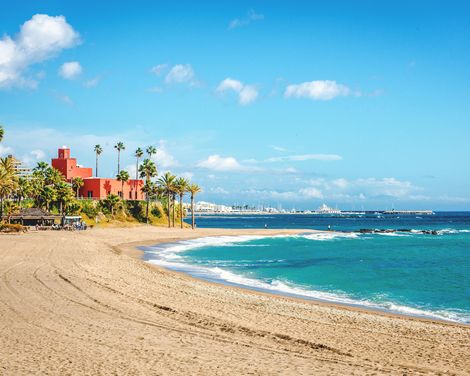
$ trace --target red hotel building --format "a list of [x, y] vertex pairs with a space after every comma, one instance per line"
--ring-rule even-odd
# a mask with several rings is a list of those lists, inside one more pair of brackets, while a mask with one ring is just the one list
[[122, 193], [122, 183], [116, 179], [107, 178], [93, 177], [92, 168], [78, 166], [75, 158], [70, 158], [70, 148], [63, 147], [58, 149], [58, 158], [52, 159], [52, 167], [60, 171], [69, 183], [74, 177], [82, 177], [84, 184], [79, 191], [79, 196], [84, 198], [95, 199], [103, 199], [112, 193], [117, 195], [125, 199], [134, 200], [144, 200], [145, 196], [141, 190], [143, 186], [143, 180], [139, 180], [131, 179], [124, 184]]

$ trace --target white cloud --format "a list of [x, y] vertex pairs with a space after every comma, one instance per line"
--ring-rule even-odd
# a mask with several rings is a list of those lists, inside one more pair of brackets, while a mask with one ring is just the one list
[[210, 193], [219, 194], [228, 194], [229, 192], [223, 188], [221, 187], [211, 187], [209, 191]]
[[342, 160], [342, 157], [336, 154], [303, 154], [301, 155], [295, 155], [278, 157], [274, 157], [266, 159], [265, 162], [273, 162], [294, 161], [306, 161], [310, 160], [327, 161], [333, 161]]
[[36, 14], [29, 20], [24, 23], [20, 28], [20, 32], [13, 38], [7, 35], [0, 39], [0, 88], [6, 88], [14, 86], [35, 88], [38, 82], [33, 79], [24, 77], [23, 74], [29, 66], [49, 59], [58, 54], [61, 50], [75, 46], [80, 42], [80, 36], [66, 20], [64, 16], [51, 17], [45, 14]]
[[258, 96], [258, 92], [255, 87], [250, 85], [245, 85], [239, 94], [239, 100], [240, 104], [245, 105], [246, 105], [256, 100]]
[[217, 92], [221, 93], [228, 90], [232, 90], [236, 92], [240, 92], [243, 88], [243, 86], [242, 82], [231, 78], [227, 78], [222, 81], [221, 81], [216, 90]]
[[46, 156], [45, 152], [43, 150], [39, 149], [34, 149], [36, 150], [32, 150], [30, 153], [35, 159], [40, 160], [44, 159]]
[[174, 157], [174, 156], [169, 153], [167, 149], [167, 145], [166, 141], [162, 140], [158, 143], [157, 147], [157, 151], [156, 155], [152, 156], [152, 159], [157, 163], [157, 167], [160, 168], [166, 169], [178, 166], [178, 163]]
[[183, 83], [187, 83], [193, 85], [196, 83], [195, 78], [195, 74], [193, 68], [188, 64], [177, 64], [171, 68], [169, 72], [165, 78], [165, 83], [170, 84], [175, 83], [179, 84]]
[[299, 190], [299, 194], [304, 198], [318, 199], [322, 199], [324, 198], [323, 194], [319, 189], [312, 187], [306, 187], [308, 188], [303, 188]]
[[0, 156], [5, 156], [9, 155], [13, 153], [13, 149], [11, 147], [5, 146], [1, 144], [0, 145]]
[[250, 9], [245, 17], [241, 18], [237, 18], [230, 21], [228, 28], [229, 30], [244, 26], [246, 26], [255, 21], [259, 21], [264, 19], [264, 15], [256, 13], [253, 9]]
[[345, 189], [349, 186], [349, 182], [345, 179], [343, 178], [339, 178], [334, 180], [333, 180], [332, 184], [333, 184], [337, 187], [341, 189]]
[[220, 172], [242, 172], [259, 171], [260, 169], [256, 167], [242, 165], [236, 158], [232, 157], [223, 157], [217, 154], [210, 156], [206, 159], [199, 162], [196, 166], [198, 167]]
[[159, 64], [152, 67], [150, 71], [156, 75], [159, 76], [165, 71], [167, 70], [168, 66], [168, 64], [164, 63], [166, 64]]
[[20, 157], [21, 162], [27, 166], [35, 166], [38, 161], [44, 161], [46, 158], [46, 154], [43, 150], [39, 149], [36, 149]]
[[71, 106], [73, 105], [73, 102], [71, 98], [67, 95], [58, 94], [56, 95], [59, 100], [68, 105]]
[[291, 97], [302, 98], [300, 97], [308, 98], [314, 100], [330, 100], [342, 96], [348, 96], [353, 94], [352, 90], [346, 86], [345, 86], [334, 81], [324, 80], [319, 80], [317, 81], [313, 81], [296, 84], [288, 85], [285, 91], [284, 96], [287, 98]]
[[287, 150], [286, 148], [275, 145], [271, 145], [270, 147], [274, 150], [280, 152], [286, 152]]
[[258, 92], [255, 86], [251, 85], [244, 85], [241, 81], [231, 78], [227, 78], [221, 81], [216, 89], [216, 93], [223, 93], [229, 91], [233, 91], [238, 94], [239, 103], [242, 105], [246, 105], [251, 103], [256, 100], [258, 96]]
[[88, 88], [92, 88], [97, 86], [101, 79], [101, 77], [97, 77], [90, 79], [86, 80], [83, 84], [84, 87]]
[[71, 61], [73, 62], [67, 62], [62, 65], [59, 70], [59, 75], [65, 79], [71, 80], [75, 79], [81, 74], [83, 70], [82, 67], [79, 62], [75, 61]]

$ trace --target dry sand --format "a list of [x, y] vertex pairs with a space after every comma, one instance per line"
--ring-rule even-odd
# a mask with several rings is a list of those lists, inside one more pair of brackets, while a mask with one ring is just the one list
[[196, 280], [184, 275], [150, 266], [133, 256], [140, 254], [129, 243], [152, 243], [190, 237], [236, 234], [272, 234], [293, 231], [199, 229], [195, 231], [141, 226], [135, 228], [95, 229], [84, 232], [39, 232], [22, 235], [0, 235], [0, 375], [50, 374], [130, 375], [297, 374], [349, 375], [354, 374], [468, 374], [470, 370], [470, 327], [402, 317], [268, 295]]

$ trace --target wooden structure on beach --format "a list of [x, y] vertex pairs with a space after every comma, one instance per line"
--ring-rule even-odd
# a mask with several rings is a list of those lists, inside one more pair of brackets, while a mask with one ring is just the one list
[[[38, 208], [24, 208], [18, 213], [13, 214], [10, 218], [10, 222], [14, 224], [20, 224], [26, 226], [51, 226], [61, 221], [62, 217], [61, 215], [52, 214], [42, 209]], [[8, 218], [5, 214], [2, 217], [3, 220], [7, 220]]]

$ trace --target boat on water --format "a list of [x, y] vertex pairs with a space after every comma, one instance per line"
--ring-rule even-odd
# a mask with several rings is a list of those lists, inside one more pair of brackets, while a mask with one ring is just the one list
[[311, 213], [311, 214], [324, 215], [337, 215], [341, 214], [341, 210], [340, 210], [336, 208], [332, 208], [328, 206], [324, 203], [316, 210]]

